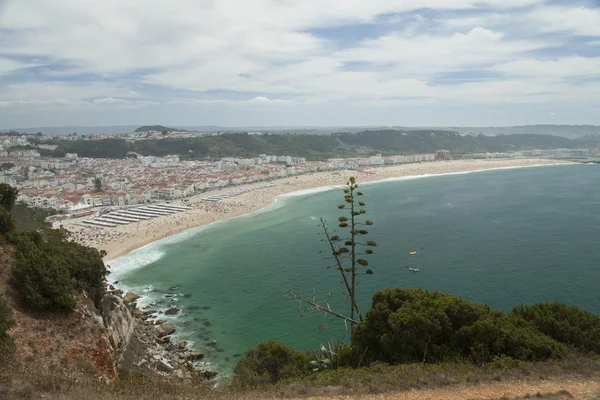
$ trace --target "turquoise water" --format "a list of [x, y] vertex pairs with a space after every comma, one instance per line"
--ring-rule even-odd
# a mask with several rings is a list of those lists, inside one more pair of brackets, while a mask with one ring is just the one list
[[[399, 286], [442, 290], [506, 310], [517, 304], [557, 300], [574, 304], [600, 314], [600, 299], [597, 288], [600, 277], [600, 165], [565, 165], [490, 171], [391, 181], [362, 185], [369, 211], [368, 218], [374, 221], [368, 237], [379, 244], [369, 262], [376, 275], [364, 277], [358, 287], [361, 309], [368, 310], [372, 293], [378, 289]], [[332, 306], [343, 311], [347, 308], [336, 271], [326, 268], [329, 263], [319, 251], [326, 251], [318, 225], [319, 216], [334, 222], [340, 214], [337, 206], [343, 196], [340, 188], [328, 191], [280, 199], [267, 210], [187, 232], [146, 247], [110, 263], [113, 273], [112, 280], [119, 280], [121, 286], [145, 295], [142, 304], [159, 301], [162, 310], [173, 304], [182, 309], [180, 315], [169, 317], [178, 327], [178, 337], [207, 352], [206, 363], [227, 375], [241, 353], [263, 340], [281, 340], [299, 349], [315, 348], [342, 335], [345, 328], [341, 322], [314, 312], [299, 316], [298, 302], [287, 299], [281, 290], [285, 288], [304, 289], [309, 296], [316, 290], [318, 299], [333, 293]], [[177, 293], [176, 302], [165, 298], [166, 293]], [[405, 266], [420, 267], [420, 272], [412, 273]], [[323, 323], [330, 325], [324, 332], [317, 328]]]

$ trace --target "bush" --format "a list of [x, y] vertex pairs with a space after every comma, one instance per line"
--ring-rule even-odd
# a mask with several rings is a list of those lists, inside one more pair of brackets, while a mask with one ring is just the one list
[[73, 287], [69, 272], [65, 265], [59, 263], [56, 258], [49, 255], [35, 243], [43, 241], [40, 234], [36, 232], [25, 233], [19, 234], [19, 245], [17, 246], [16, 261], [11, 279], [11, 283], [19, 292], [27, 304], [38, 309], [50, 309], [68, 311], [72, 310], [75, 304], [75, 300], [72, 295]]
[[234, 369], [233, 385], [237, 387], [256, 387], [274, 384], [282, 379], [295, 378], [309, 374], [312, 369], [308, 358], [304, 353], [295, 351], [292, 347], [287, 346], [281, 343], [273, 341], [269, 341], [258, 344], [255, 348], [248, 351], [243, 358], [239, 360]]
[[15, 225], [14, 219], [10, 213], [2, 207], [0, 205], [0, 235], [5, 235], [13, 231], [14, 231]]
[[14, 322], [12, 318], [12, 313], [5, 300], [3, 296], [0, 293], [0, 359], [4, 358], [12, 353], [14, 349], [14, 344], [12, 338], [8, 335], [8, 331], [12, 326]]
[[74, 289], [85, 290], [98, 307], [100, 303], [105, 290], [103, 284], [107, 271], [102, 260], [103, 254], [95, 249], [86, 247], [68, 241], [66, 231], [43, 228], [38, 232], [21, 232], [11, 235], [9, 239], [16, 248], [16, 261], [11, 282], [28, 304], [34, 308], [70, 311], [76, 305], [72, 293]]
[[378, 291], [374, 296], [371, 310], [367, 314], [365, 320], [357, 326], [354, 335], [358, 353], [365, 354], [368, 361], [382, 361], [392, 363], [421, 362], [437, 362], [445, 360], [466, 360], [479, 363], [488, 362], [503, 355], [522, 360], [544, 360], [562, 355], [565, 351], [564, 346], [541, 333], [521, 318], [507, 315], [486, 305], [476, 303], [454, 296], [437, 292], [430, 292], [419, 289], [404, 289], [397, 288]]
[[550, 303], [540, 303], [529, 306], [518, 306], [512, 309], [513, 314], [533, 323], [539, 331], [559, 342], [564, 343], [583, 350], [600, 354], [600, 317], [575, 306], [570, 306], [557, 302]]

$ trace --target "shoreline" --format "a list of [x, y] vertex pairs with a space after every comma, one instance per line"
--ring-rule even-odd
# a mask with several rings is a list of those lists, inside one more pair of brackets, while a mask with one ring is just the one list
[[[437, 176], [463, 174], [493, 170], [543, 166], [574, 164], [570, 162], [542, 159], [499, 159], [495, 160], [466, 160], [394, 165], [389, 167], [380, 167], [361, 171], [347, 170], [321, 172], [273, 180], [273, 186], [247, 192], [238, 196], [225, 199], [213, 204], [203, 202], [201, 198], [232, 191], [231, 187], [199, 194], [186, 199], [173, 200], [171, 204], [192, 206], [191, 210], [180, 213], [112, 228], [87, 228], [66, 224], [64, 227], [72, 232], [75, 241], [108, 252], [103, 261], [108, 262], [124, 255], [175, 235], [198, 228], [256, 212], [274, 205], [279, 197], [300, 196], [330, 190], [343, 185], [350, 176], [356, 176], [360, 184], [397, 181]], [[239, 185], [238, 188], [252, 186], [253, 184]]]

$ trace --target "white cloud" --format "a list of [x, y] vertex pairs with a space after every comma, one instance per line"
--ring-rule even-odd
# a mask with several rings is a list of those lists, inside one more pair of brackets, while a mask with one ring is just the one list
[[540, 77], [553, 77], [557, 78], [578, 77], [590, 77], [595, 76], [600, 77], [600, 57], [564, 57], [566, 58], [548, 60], [530, 59], [516, 60], [501, 64], [496, 65], [494, 69], [505, 74], [515, 76]]
[[[50, 65], [47, 70], [35, 69], [37, 76], [25, 82], [0, 83], [0, 104], [38, 106], [56, 104], [103, 108], [141, 108], [155, 104], [210, 106], [240, 105], [247, 109], [254, 107], [335, 103], [342, 105], [364, 104], [372, 108], [394, 104], [429, 104], [448, 101], [497, 104], [512, 102], [585, 101], [597, 98], [595, 83], [577, 84], [575, 78], [597, 78], [598, 58], [581, 56], [550, 57], [552, 48], [566, 43], [576, 35], [600, 35], [600, 10], [577, 6], [547, 6], [543, 0], [215, 0], [183, 0], [168, 2], [161, 0], [105, 0], [99, 3], [74, 0], [6, 0], [0, 16], [0, 26], [6, 29], [0, 37], [0, 75], [10, 78], [12, 72], [42, 63]], [[383, 14], [391, 15], [380, 34], [367, 40], [340, 41], [333, 30], [330, 37], [319, 36], [313, 29], [376, 21]], [[460, 81], [453, 85], [440, 85], [438, 78], [449, 73], [470, 73], [474, 71], [497, 72], [501, 78]], [[468, 16], [459, 16], [457, 10], [468, 10]], [[588, 45], [593, 46], [597, 40], [588, 39]], [[541, 33], [561, 33], [540, 37]], [[77, 74], [77, 82], [68, 81]], [[437, 10], [433, 14], [422, 8]], [[86, 82], [81, 76], [92, 76]]]
[[595, 8], [559, 6], [553, 7], [543, 7], [530, 14], [528, 18], [535, 22], [540, 30], [544, 32], [562, 32], [567, 31], [579, 35], [585, 35], [596, 36], [600, 35], [600, 8]]
[[0, 57], [0, 75], [11, 73], [17, 70], [32, 67], [39, 66], [40, 64], [34, 61], [26, 63], [20, 62], [15, 61], [10, 59]]
[[275, 104], [290, 104], [294, 103], [293, 101], [281, 99], [273, 99], [266, 97], [262, 96], [258, 96], [253, 98], [245, 100], [231, 100], [215, 99], [211, 100], [199, 99], [181, 99], [168, 101], [168, 104], [183, 105], [208, 105], [212, 104], [223, 105], [240, 105]]

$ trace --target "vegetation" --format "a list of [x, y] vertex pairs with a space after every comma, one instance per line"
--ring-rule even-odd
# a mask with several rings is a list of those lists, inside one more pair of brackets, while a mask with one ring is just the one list
[[[249, 135], [245, 133], [232, 133], [215, 136], [201, 136], [193, 138], [175, 138], [163, 137], [157, 139], [129, 142], [122, 139], [82, 140], [73, 141], [55, 140], [48, 143], [59, 146], [54, 150], [38, 149], [43, 155], [59, 157], [67, 152], [74, 152], [83, 157], [108, 158], [124, 158], [129, 151], [144, 155], [161, 156], [175, 154], [188, 158], [253, 157], [263, 154], [285, 154], [319, 160], [334, 157], [369, 156], [378, 153], [385, 155], [402, 154], [432, 153], [440, 149], [448, 149], [454, 154], [460, 154], [478, 152], [498, 152], [537, 149], [566, 148], [576, 148], [595, 146], [597, 142], [589, 140], [577, 140], [548, 135], [521, 134], [490, 136], [462, 136], [456, 132], [435, 130], [377, 130], [354, 133], [337, 133], [330, 135], [280, 134]], [[152, 128], [162, 132], [166, 128], [158, 126], [140, 128]]]
[[11, 214], [14, 220], [15, 229], [22, 231], [27, 230], [37, 230], [43, 227], [49, 227], [49, 225], [46, 221], [46, 217], [56, 214], [55, 210], [43, 208], [29, 207], [24, 203], [17, 203], [11, 211]]
[[14, 167], [16, 165], [13, 163], [9, 162], [5, 162], [0, 164], [0, 170], [8, 170]]
[[584, 351], [600, 354], [600, 317], [589, 312], [574, 306], [570, 306], [557, 302], [550, 303], [541, 303], [528, 306], [518, 306], [513, 309], [512, 313], [534, 324], [539, 331], [559, 342], [564, 343]]
[[270, 341], [261, 343], [246, 353], [244, 357], [240, 359], [234, 369], [235, 374], [232, 385], [236, 387], [257, 387], [271, 385], [283, 379], [295, 378], [308, 374], [312, 369], [308, 358], [304, 353], [295, 351], [294, 349], [279, 342]]
[[94, 181], [94, 188], [95, 192], [102, 192], [103, 187], [102, 182], [100, 178], [95, 178]]
[[477, 363], [489, 362], [498, 357], [505, 356], [520, 360], [536, 361], [559, 357], [566, 353], [566, 347], [545, 335], [523, 319], [515, 315], [509, 315], [485, 305], [469, 301], [452, 295], [415, 289], [394, 288], [375, 292], [371, 309], [367, 314], [364, 322], [356, 327], [355, 341], [359, 353], [364, 353], [369, 361], [382, 361], [394, 364], [412, 362], [439, 362], [445, 360], [464, 360]]
[[[363, 320], [356, 298], [357, 276], [362, 275], [372, 275], [373, 271], [369, 267], [369, 262], [363, 258], [373, 254], [372, 247], [376, 246], [375, 241], [360, 241], [361, 238], [368, 234], [367, 230], [361, 227], [374, 225], [369, 219], [362, 222], [358, 217], [367, 213], [365, 201], [359, 201], [357, 197], [363, 196], [363, 192], [357, 190], [359, 185], [354, 177], [350, 177], [343, 190], [345, 203], [338, 205], [338, 209], [347, 211], [348, 217], [344, 216], [339, 217], [338, 227], [349, 232], [344, 238], [337, 235], [331, 235], [325, 220], [321, 219], [320, 221], [325, 237], [324, 241], [328, 242], [334, 262], [333, 268], [340, 273], [345, 291], [350, 301], [350, 311], [349, 316], [333, 311], [326, 300], [324, 305], [317, 304], [314, 299], [308, 299], [290, 289], [283, 290], [293, 299], [298, 299], [312, 308], [324, 313], [330, 314], [351, 324], [350, 333], [351, 340], [354, 325]], [[361, 248], [366, 248], [362, 253]]]
[[163, 131], [167, 131], [165, 132], [172, 131], [178, 131], [178, 129], [170, 128], [160, 125], [153, 125], [149, 126], [145, 125], [147, 126], [142, 126], [136, 129], [134, 132], [141, 132], [158, 131], [162, 132]]
[[95, 303], [96, 307], [100, 305], [104, 291], [103, 282], [108, 272], [102, 260], [104, 253], [92, 248], [68, 241], [68, 233], [63, 229], [53, 229], [43, 228], [39, 231], [30, 231], [13, 233], [9, 237], [9, 241], [16, 247], [16, 263], [14, 267], [11, 282], [26, 302], [34, 308], [50, 310], [71, 311], [75, 303], [73, 295], [73, 289], [85, 290]]
[[11, 232], [15, 229], [15, 224], [14, 220], [12, 216], [4, 207], [0, 206], [0, 238]]
[[8, 331], [12, 326], [14, 322], [11, 309], [7, 306], [5, 298], [0, 294], [0, 360], [5, 358], [13, 352], [14, 348], [14, 344], [12, 338], [8, 335]]
[[14, 188], [6, 183], [0, 183], [0, 206], [4, 208], [5, 210], [10, 212], [13, 208], [15, 204], [18, 193], [18, 189]]

